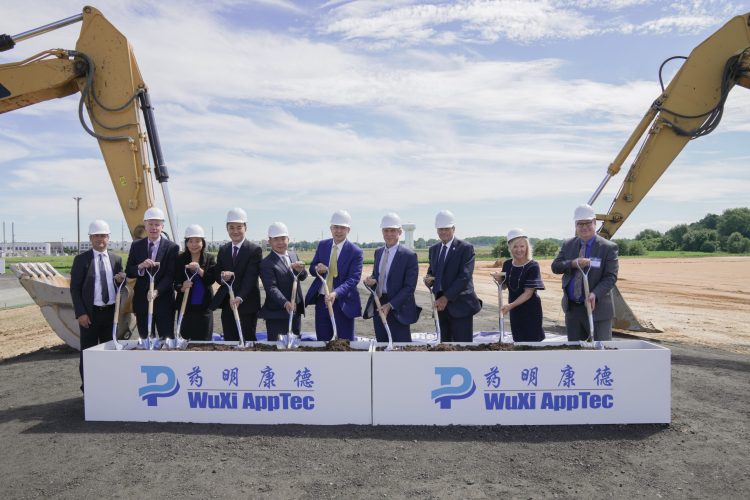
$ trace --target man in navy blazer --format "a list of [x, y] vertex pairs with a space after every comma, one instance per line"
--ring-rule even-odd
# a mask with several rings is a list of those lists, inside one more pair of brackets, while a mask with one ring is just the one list
[[[562, 307], [565, 313], [566, 328], [569, 341], [587, 340], [589, 333], [589, 324], [585, 301], [588, 300], [591, 306], [594, 325], [594, 340], [612, 340], [612, 320], [614, 316], [614, 306], [611, 291], [617, 280], [619, 268], [618, 255], [618, 248], [616, 244], [596, 234], [595, 213], [590, 205], [580, 205], [574, 212], [576, 237], [565, 241], [552, 264], [552, 271], [556, 274], [562, 274], [562, 284], [563, 290]], [[588, 270], [589, 296], [584, 298], [583, 275], [578, 267], [578, 263], [583, 270]]]
[[136, 279], [133, 300], [133, 307], [137, 322], [140, 338], [146, 338], [148, 331], [148, 297], [150, 280], [147, 270], [155, 274], [154, 305], [152, 326], [161, 338], [174, 338], [174, 323], [175, 319], [173, 283], [176, 263], [179, 250], [178, 245], [162, 236], [164, 225], [164, 212], [156, 207], [151, 207], [144, 213], [144, 224], [147, 234], [146, 238], [132, 242], [126, 268], [127, 277]]
[[301, 328], [301, 315], [304, 315], [304, 299], [300, 283], [296, 291], [296, 297], [292, 298], [292, 291], [296, 273], [300, 282], [307, 278], [307, 273], [304, 262], [300, 261], [295, 251], [288, 248], [289, 240], [288, 228], [282, 222], [275, 222], [269, 226], [268, 234], [269, 242], [272, 250], [262, 261], [260, 265], [260, 274], [265, 292], [265, 301], [260, 311], [260, 317], [265, 318], [268, 341], [277, 341], [279, 335], [288, 333], [289, 325], [289, 317], [292, 313], [292, 332], [299, 335]]
[[473, 316], [481, 310], [482, 302], [476, 295], [473, 284], [473, 274], [475, 258], [474, 249], [472, 245], [455, 237], [455, 217], [449, 210], [442, 210], [436, 216], [435, 225], [440, 242], [429, 248], [429, 265], [424, 283], [431, 287], [435, 297], [442, 338], [443, 342], [473, 342]]
[[[247, 214], [242, 208], [234, 208], [228, 212], [226, 222], [227, 231], [231, 241], [221, 246], [217, 256], [217, 264], [214, 268], [215, 278], [220, 286], [210, 306], [212, 310], [222, 308], [221, 317], [224, 341], [239, 341], [239, 333], [232, 309], [233, 305], [237, 307], [244, 341], [255, 341], [258, 315], [260, 307], [259, 275], [262, 256], [262, 249], [256, 244], [246, 240]], [[231, 284], [235, 297], [235, 302], [231, 305], [227, 286], [222, 283], [222, 279]]]
[[354, 318], [361, 316], [361, 303], [357, 286], [361, 278], [363, 262], [363, 251], [347, 239], [351, 224], [351, 216], [345, 210], [338, 210], [332, 215], [330, 223], [332, 238], [320, 241], [309, 269], [310, 275], [315, 275], [316, 271], [327, 280], [329, 292], [327, 296], [323, 295], [321, 280], [316, 278], [308, 290], [305, 301], [307, 305], [315, 304], [315, 322], [317, 339], [325, 341], [332, 340], [333, 330], [326, 303], [332, 303], [338, 338], [354, 340]]
[[[410, 325], [417, 322], [422, 308], [417, 307], [414, 295], [418, 278], [418, 261], [416, 253], [407, 247], [399, 244], [402, 228], [400, 217], [393, 212], [382, 217], [381, 228], [385, 245], [375, 250], [375, 259], [372, 276], [365, 279], [365, 284], [374, 289], [379, 298], [382, 310], [385, 315], [394, 342], [411, 342]], [[378, 313], [375, 309], [374, 299], [371, 294], [364, 311], [364, 319], [373, 318], [376, 338], [379, 342], [386, 342], [388, 338], [386, 330]]]
[[122, 271], [122, 260], [120, 256], [107, 251], [110, 234], [109, 224], [102, 220], [95, 220], [90, 224], [88, 233], [92, 249], [75, 256], [71, 270], [70, 291], [80, 332], [80, 353], [79, 369], [82, 382], [83, 382], [83, 350], [111, 339], [114, 316], [116, 291], [113, 282], [121, 283], [125, 279], [125, 275]]

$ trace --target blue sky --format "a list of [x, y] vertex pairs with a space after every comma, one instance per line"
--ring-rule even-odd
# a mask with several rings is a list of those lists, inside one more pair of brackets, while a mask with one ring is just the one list
[[[532, 237], [564, 237], [573, 233], [572, 209], [589, 198], [627, 137], [660, 91], [656, 72], [664, 58], [686, 54], [731, 18], [750, 10], [750, 2], [712, 1], [667, 2], [644, 0], [451, 1], [180, 1], [138, 2], [99, 0], [95, 5], [129, 38], [152, 96], [180, 227], [198, 222], [218, 240], [225, 237], [223, 220], [227, 209], [240, 205], [249, 212], [249, 237], [261, 239], [271, 221], [285, 221], [296, 240], [321, 238], [333, 210], [344, 208], [353, 214], [352, 240], [378, 241], [380, 216], [392, 210], [417, 226], [416, 237], [434, 238], [433, 215], [445, 207], [456, 213], [458, 237], [504, 234], [513, 227], [524, 227]], [[108, 219], [118, 240], [122, 218], [96, 143], [77, 122], [77, 95], [0, 115], [0, 214], [10, 241], [10, 221], [14, 221], [17, 241], [75, 239], [75, 196], [81, 196], [82, 227], [95, 218]], [[743, 111], [750, 107], [750, 92], [737, 87], [729, 98], [722, 123], [714, 134], [691, 142], [616, 235], [630, 238], [644, 228], [664, 229], [733, 207], [749, 205], [750, 180], [749, 123]], [[12, 35], [80, 12], [80, 1], [31, 1], [4, 4], [0, 32]], [[46, 48], [74, 48], [80, 25], [74, 25], [18, 44], [14, 50], [0, 53], [0, 63], [20, 60]], [[599, 213], [607, 210], [630, 161], [594, 204]], [[666, 68], [668, 78], [679, 68], [677, 63]]]

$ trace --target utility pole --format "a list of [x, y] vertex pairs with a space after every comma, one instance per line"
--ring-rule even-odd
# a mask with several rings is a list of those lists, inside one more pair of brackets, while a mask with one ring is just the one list
[[14, 226], [14, 222], [12, 221], [11, 225], [12, 231], [12, 255], [14, 256], [16, 255], [15, 238]]
[[78, 239], [77, 246], [77, 254], [80, 254], [80, 201], [83, 197], [73, 197], [74, 201], [75, 199], [77, 203], [77, 235]]
[[7, 253], [6, 238], [6, 228], [5, 221], [3, 221], [3, 244], [2, 255], [5, 256], [6, 251]]

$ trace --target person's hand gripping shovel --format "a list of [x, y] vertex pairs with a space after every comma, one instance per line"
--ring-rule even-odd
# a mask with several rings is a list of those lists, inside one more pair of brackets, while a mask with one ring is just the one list
[[[184, 339], [181, 334], [181, 327], [185, 312], [188, 299], [192, 286], [185, 289], [183, 293], [183, 296], [175, 328], [175, 332], [174, 334], [176, 341], [176, 347], [179, 349], [186, 349], [188, 344], [188, 340]], [[191, 273], [188, 267], [185, 268], [185, 273], [187, 280], [192, 284], [193, 280], [198, 273], [195, 271]]]
[[363, 281], [363, 284], [365, 287], [371, 294], [373, 298], [375, 306], [386, 331], [388, 338], [388, 344], [385, 350], [390, 351], [394, 350], [391, 331], [387, 322], [387, 318], [383, 310], [378, 296], [376, 292]]
[[158, 350], [162, 346], [158, 336], [154, 331], [154, 337], [152, 340], [153, 320], [153, 314], [155, 295], [155, 278], [160, 269], [160, 262], [154, 262], [154, 266], [146, 269], [145, 270], [149, 277], [149, 288], [147, 296], [148, 304], [148, 310], [147, 319], [148, 323], [147, 328], [147, 337], [145, 343], [145, 347], [150, 350]]
[[436, 301], [434, 292], [432, 287], [434, 283], [434, 277], [426, 275], [423, 282], [428, 289], [430, 295], [432, 310], [432, 319], [433, 317], [436, 333], [437, 343], [439, 344], [442, 342], [440, 326], [438, 312], [436, 308]]
[[287, 335], [279, 335], [278, 347], [281, 349], [291, 349], [299, 345], [299, 338], [293, 331], [293, 325], [294, 315], [296, 311], [297, 304], [296, 303], [297, 292], [299, 284], [299, 273], [292, 270], [292, 273], [294, 277], [292, 288], [290, 303], [292, 304], [292, 309], [289, 313], [288, 331]]
[[506, 279], [506, 272], [497, 272], [491, 274], [496, 285], [498, 289], [498, 305], [500, 342], [505, 344], [504, 316], [503, 311], [503, 287], [505, 283]]
[[590, 291], [588, 279], [588, 275], [591, 269], [591, 266], [587, 266], [587, 270], [585, 272], [576, 259], [576, 265], [582, 274], [583, 278], [584, 298], [587, 314], [589, 326], [589, 336], [585, 342], [588, 347], [594, 347], [598, 349], [603, 349], [601, 342], [594, 342], [594, 328], [593, 311], [590, 298]]
[[234, 274], [230, 281], [226, 281], [222, 276], [221, 280], [222, 284], [226, 285], [228, 289], [230, 304], [234, 317], [239, 337], [238, 349], [245, 349], [245, 343], [238, 311], [237, 306], [235, 303], [235, 295], [233, 290], [232, 285], [235, 279]]
[[118, 285], [115, 279], [116, 294], [115, 301], [115, 308], [113, 322], [112, 333], [112, 337], [116, 350], [124, 350], [125, 346], [118, 342], [117, 335], [117, 331], [119, 320], [120, 305], [121, 295], [121, 290], [127, 280], [123, 279]]
[[329, 289], [326, 280], [318, 271], [316, 267], [315, 271], [316, 275], [321, 280], [326, 304], [329, 314], [332, 325], [333, 333], [332, 337], [331, 342], [338, 339], [337, 330], [333, 308], [332, 302], [328, 301]]

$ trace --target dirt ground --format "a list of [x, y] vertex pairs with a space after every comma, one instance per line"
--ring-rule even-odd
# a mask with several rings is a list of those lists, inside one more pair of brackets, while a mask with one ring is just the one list
[[[750, 258], [621, 260], [620, 288], [634, 312], [665, 331], [646, 335], [672, 351], [672, 424], [664, 425], [433, 427], [397, 426], [261, 426], [85, 422], [77, 369], [78, 355], [60, 342], [49, 329], [35, 306], [0, 311], [0, 465], [2, 498], [160, 497], [329, 498], [495, 498], [501, 496], [540, 498], [644, 497], [653, 498], [743, 498], [750, 489], [746, 463], [750, 450], [750, 357], [750, 307]], [[474, 280], [486, 306], [475, 319], [475, 330], [497, 329], [497, 299], [486, 262], [478, 264]], [[549, 262], [543, 260], [545, 330], [561, 332], [560, 283], [549, 271]], [[421, 285], [416, 300], [426, 309], [413, 331], [432, 331], [428, 297]], [[370, 322], [358, 322], [358, 334], [371, 335]], [[307, 317], [303, 327], [310, 331], [311, 317]]]

